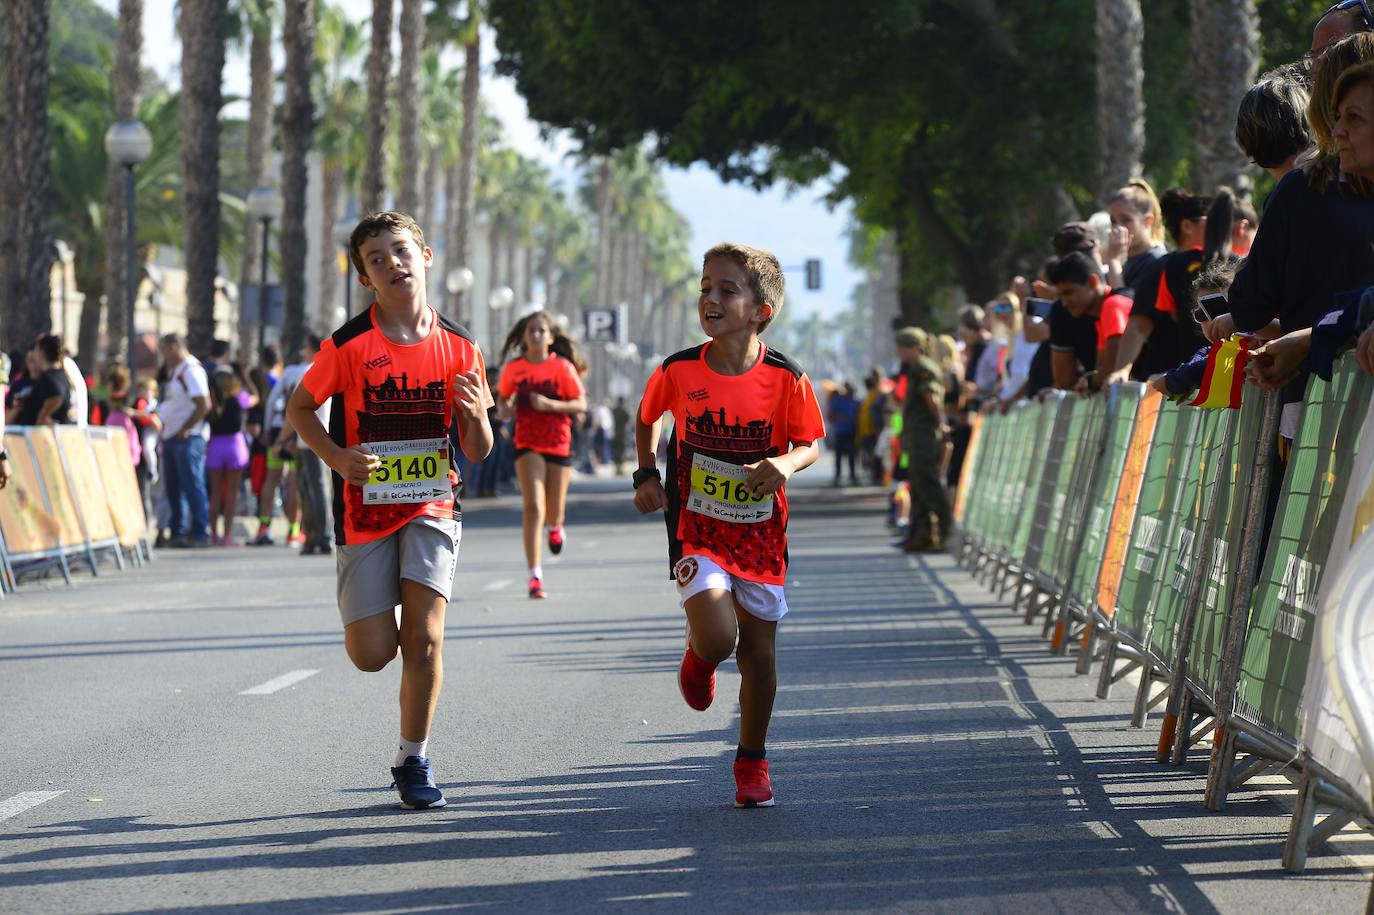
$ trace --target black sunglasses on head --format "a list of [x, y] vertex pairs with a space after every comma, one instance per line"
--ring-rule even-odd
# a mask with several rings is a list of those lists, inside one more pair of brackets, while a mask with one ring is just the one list
[[1371, 10], [1368, 0], [1342, 0], [1326, 10], [1321, 18], [1324, 18], [1334, 12], [1359, 9], [1366, 29], [1374, 29], [1374, 10]]

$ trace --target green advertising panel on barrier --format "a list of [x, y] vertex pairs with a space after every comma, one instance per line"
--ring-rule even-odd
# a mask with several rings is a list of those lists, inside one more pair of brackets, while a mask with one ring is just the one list
[[1039, 460], [1039, 477], [1037, 485], [1026, 493], [1029, 511], [1028, 535], [1022, 557], [1026, 571], [1039, 571], [1047, 544], [1047, 531], [1059, 486], [1059, 473], [1067, 447], [1069, 428], [1079, 400], [1062, 395], [1054, 407], [1053, 417], [1047, 441]]
[[1035, 431], [1033, 447], [1023, 449], [1027, 454], [1026, 472], [1022, 475], [1016, 487], [1015, 520], [1009, 554], [1019, 561], [1026, 555], [1035, 511], [1035, 504], [1041, 481], [1046, 469], [1046, 456], [1050, 449], [1051, 434], [1054, 427], [1058, 404], [1063, 394], [1036, 404], [1031, 413], [1031, 418]]
[[1000, 439], [996, 465], [986, 480], [987, 514], [985, 523], [986, 539], [989, 546], [996, 550], [1005, 550], [1009, 542], [1007, 514], [1012, 507], [1015, 494], [1018, 451], [1022, 449], [1018, 440], [1022, 409], [1008, 416], [997, 417]]
[[1345, 495], [1354, 453], [1359, 449], [1372, 381], [1347, 358], [1330, 384], [1314, 377], [1309, 385], [1301, 419], [1284, 476], [1280, 505], [1265, 557], [1249, 623], [1236, 696], [1235, 713], [1242, 719], [1295, 743], [1312, 639], [1317, 595], [1335, 527]]
[[1078, 410], [1082, 425], [1070, 431], [1070, 450], [1066, 458], [1069, 468], [1061, 473], [1061, 485], [1065, 498], [1052, 536], [1053, 554], [1046, 571], [1061, 593], [1065, 590], [1080, 546], [1088, 497], [1102, 444], [1107, 407], [1107, 396], [1089, 398]]
[[1089, 446], [1085, 441], [1091, 402], [1074, 399], [1068, 401], [1063, 408], [1069, 410], [1059, 462], [1043, 533], [1043, 545], [1037, 570], [1052, 582], [1058, 580], [1061, 568], [1060, 557], [1068, 519], [1073, 486], [1080, 456]]
[[985, 515], [984, 505], [987, 497], [987, 478], [996, 461], [996, 452], [1000, 446], [1001, 424], [998, 417], [988, 417], [984, 421], [979, 434], [980, 441], [969, 473], [962, 484], [967, 490], [963, 493], [964, 511], [959, 523], [963, 531], [975, 537], [983, 538], [982, 519]]
[[1206, 579], [1200, 594], [1189, 649], [1187, 676], [1190, 686], [1210, 701], [1214, 698], [1221, 673], [1221, 663], [1226, 627], [1227, 608], [1231, 605], [1235, 582], [1233, 571], [1239, 567], [1245, 508], [1245, 494], [1253, 475], [1256, 445], [1265, 392], [1253, 385], [1245, 385], [1241, 409], [1236, 412], [1227, 460], [1220, 468], [1225, 472], [1214, 509], [1215, 528], [1209, 551], [1204, 557]]
[[1083, 531], [1076, 545], [1079, 555], [1072, 579], [1068, 584], [1068, 595], [1082, 606], [1091, 606], [1095, 598], [1099, 573], [1104, 556], [1111, 513], [1140, 399], [1140, 385], [1136, 383], [1112, 386], [1107, 393], [1106, 412], [1106, 440], [1088, 498]]
[[1172, 540], [1171, 558], [1156, 596], [1149, 633], [1148, 650], [1160, 668], [1171, 669], [1175, 662], [1180, 634], [1186, 615], [1185, 601], [1189, 582], [1200, 562], [1203, 540], [1207, 535], [1210, 501], [1216, 486], [1217, 470], [1229, 459], [1233, 411], [1224, 409], [1199, 409], [1193, 420], [1193, 431], [1175, 469], [1182, 487], [1178, 495], [1177, 512], [1166, 536]]
[[1154, 599], [1171, 562], [1172, 539], [1167, 536], [1181, 489], [1177, 468], [1182, 452], [1186, 449], [1197, 410], [1181, 407], [1166, 401], [1161, 406], [1141, 489], [1129, 543], [1125, 554], [1114, 620], [1115, 631], [1143, 647], [1148, 636]]

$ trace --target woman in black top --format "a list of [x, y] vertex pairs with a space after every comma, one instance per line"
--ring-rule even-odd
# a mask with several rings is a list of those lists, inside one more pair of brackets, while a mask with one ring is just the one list
[[34, 381], [15, 417], [15, 424], [21, 426], [32, 425], [63, 424], [71, 422], [70, 413], [70, 384], [64, 371], [61, 338], [50, 334], [40, 337], [29, 355], [29, 364], [33, 370]]

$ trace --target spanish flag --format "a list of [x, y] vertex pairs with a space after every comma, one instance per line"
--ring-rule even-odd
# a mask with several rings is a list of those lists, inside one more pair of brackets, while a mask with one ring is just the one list
[[1196, 397], [1188, 404], [1196, 407], [1216, 409], [1240, 409], [1245, 368], [1251, 356], [1252, 337], [1237, 335], [1229, 339], [1213, 343], [1208, 353], [1205, 372]]

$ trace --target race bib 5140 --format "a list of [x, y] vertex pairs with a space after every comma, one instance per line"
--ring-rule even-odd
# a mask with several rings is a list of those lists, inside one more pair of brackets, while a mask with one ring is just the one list
[[772, 494], [758, 498], [753, 497], [745, 487], [748, 473], [740, 466], [697, 453], [693, 457], [690, 491], [686, 506], [689, 511], [734, 523], [758, 523], [771, 518], [774, 510], [774, 498]]
[[444, 438], [366, 443], [365, 447], [380, 459], [380, 466], [371, 474], [367, 483], [362, 487], [364, 504], [423, 502], [450, 496], [448, 439]]

